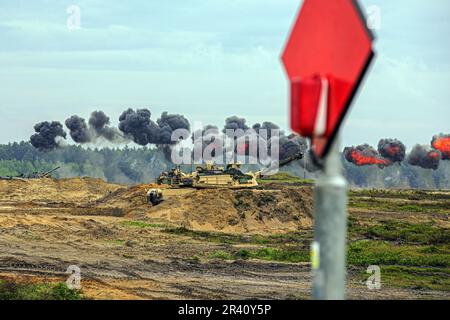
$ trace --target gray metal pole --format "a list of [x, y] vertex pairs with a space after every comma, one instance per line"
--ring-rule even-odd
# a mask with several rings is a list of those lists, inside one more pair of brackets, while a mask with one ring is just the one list
[[304, 180], [306, 180], [306, 170], [307, 172], [306, 167], [307, 155], [305, 152], [304, 157], [304, 164], [303, 168], [304, 174]]
[[324, 168], [322, 173], [316, 183], [314, 194], [314, 208], [315, 218], [314, 241], [312, 247], [313, 291], [313, 298], [323, 300], [340, 300], [345, 299], [346, 279], [346, 245], [347, 223], [347, 204], [348, 200], [347, 191], [348, 188], [347, 183], [342, 173], [342, 166], [339, 154], [339, 139], [337, 138], [328, 155], [324, 161]]

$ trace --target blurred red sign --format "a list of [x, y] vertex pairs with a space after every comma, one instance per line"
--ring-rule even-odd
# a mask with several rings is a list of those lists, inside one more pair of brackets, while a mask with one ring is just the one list
[[301, 135], [312, 139], [312, 148], [317, 157], [322, 158], [326, 155], [340, 127], [355, 94], [374, 55], [372, 49], [373, 35], [367, 27], [364, 17], [356, 0], [304, 0], [301, 10], [293, 27], [282, 56], [282, 60], [291, 84], [291, 127], [293, 131]]

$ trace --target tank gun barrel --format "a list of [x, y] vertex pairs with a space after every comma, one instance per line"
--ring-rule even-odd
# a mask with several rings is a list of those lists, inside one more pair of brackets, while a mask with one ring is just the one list
[[48, 171], [41, 174], [41, 177], [47, 177], [52, 173], [61, 168], [60, 167], [60, 166], [57, 167], [53, 169]]
[[[280, 168], [289, 164], [293, 162], [294, 161], [302, 159], [304, 156], [304, 154], [301, 150], [300, 152], [283, 160], [279, 161], [278, 166], [278, 168]], [[254, 174], [256, 178], [261, 178], [265, 176], [262, 172], [264, 171], [259, 171]]]
[[300, 152], [283, 160], [279, 161], [279, 167], [282, 167], [287, 165], [294, 161], [302, 159], [304, 155], [303, 152]]

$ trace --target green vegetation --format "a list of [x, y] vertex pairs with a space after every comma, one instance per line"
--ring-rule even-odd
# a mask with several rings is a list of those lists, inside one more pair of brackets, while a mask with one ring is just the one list
[[[382, 286], [390, 286], [408, 288], [450, 291], [450, 269], [446, 269], [433, 267], [421, 267], [399, 266], [381, 266], [381, 274]], [[360, 281], [364, 281], [367, 280], [369, 274], [367, 273], [365, 268], [362, 268], [357, 276]]]
[[213, 259], [232, 260], [236, 260], [240, 259], [244, 260], [249, 259], [257, 259], [271, 261], [289, 262], [293, 263], [304, 262], [309, 262], [309, 254], [307, 251], [303, 251], [288, 249], [279, 249], [267, 247], [254, 250], [246, 249], [240, 249], [231, 253], [222, 250], [214, 251], [209, 257]]
[[[361, 224], [354, 216], [350, 216], [348, 221], [349, 241], [347, 260], [349, 267], [361, 270], [361, 280], [367, 279], [368, 275], [365, 271], [369, 265], [377, 265], [381, 267], [382, 279], [382, 285], [421, 289], [442, 290], [450, 291], [450, 251], [449, 230], [433, 222], [423, 223], [413, 223], [395, 220], [381, 220], [374, 224]], [[300, 232], [265, 236], [259, 235], [247, 236], [230, 234], [192, 231], [185, 228], [163, 230], [169, 233], [186, 236], [198, 240], [230, 245], [227, 249], [216, 250], [209, 254], [206, 258], [232, 261], [237, 260], [256, 259], [261, 260], [294, 263], [309, 262], [310, 258], [309, 245], [312, 239], [311, 230]]]
[[145, 228], [164, 228], [165, 226], [161, 224], [157, 224], [147, 223], [143, 221], [124, 221], [120, 224], [126, 227]]
[[187, 236], [197, 240], [213, 242], [218, 243], [226, 243], [230, 244], [237, 243], [247, 243], [251, 242], [251, 236], [234, 234], [230, 234], [214, 232], [200, 231], [195, 231], [182, 227], [176, 228], [167, 228], [162, 231], [170, 234]]
[[350, 198], [349, 205], [354, 208], [369, 209], [372, 211], [391, 212], [401, 212], [434, 213], [439, 213], [448, 214], [450, 211], [450, 201], [432, 202], [421, 202], [417, 201], [401, 202], [387, 201], [384, 199], [378, 199], [370, 198], [366, 199], [356, 198]]
[[112, 148], [93, 149], [72, 145], [57, 149], [53, 151], [44, 153], [37, 150], [28, 142], [14, 143], [4, 145], [0, 145], [0, 176], [15, 176], [21, 174], [30, 174], [35, 171], [47, 171], [57, 166], [62, 167], [52, 175], [57, 178], [79, 176], [86, 176], [104, 179], [109, 182], [124, 183], [138, 183], [147, 182], [156, 177], [159, 173], [165, 169], [166, 161], [163, 153], [154, 148], [141, 147], [131, 148], [127, 147], [121, 148]]
[[384, 189], [353, 189], [349, 191], [349, 196], [352, 198], [368, 197], [373, 198], [388, 198], [395, 199], [416, 200], [420, 200], [424, 199], [431, 200], [450, 200], [450, 194], [433, 191], [419, 190], [406, 190]]
[[258, 183], [262, 184], [267, 183], [271, 183], [276, 182], [283, 183], [304, 184], [313, 184], [315, 180], [306, 179], [302, 179], [285, 172], [279, 172], [279, 173], [259, 179], [258, 178]]
[[82, 298], [81, 294], [78, 290], [69, 289], [65, 283], [53, 283], [31, 284], [21, 284], [9, 281], [0, 280], [0, 300], [81, 300]]
[[163, 230], [163, 232], [177, 235], [187, 236], [197, 240], [212, 242], [216, 243], [231, 244], [247, 243], [250, 244], [279, 244], [297, 242], [302, 242], [311, 239], [312, 235], [311, 231], [294, 232], [283, 234], [277, 234], [265, 236], [263, 235], [253, 235], [231, 234], [217, 232], [197, 231], [192, 230], [182, 227], [176, 228], [167, 228]]
[[364, 233], [368, 238], [382, 239], [390, 241], [400, 241], [410, 243], [433, 244], [441, 244], [450, 243], [450, 230], [438, 227], [431, 223], [425, 223], [413, 224], [401, 221], [393, 220], [386, 221], [383, 221], [379, 224], [367, 227]]
[[435, 290], [450, 291], [450, 269], [428, 268], [409, 267], [401, 266], [382, 266], [381, 268], [382, 280], [386, 285], [404, 287], [408, 288], [412, 287], [418, 289], [426, 289]]
[[[24, 174], [29, 174], [35, 171], [46, 171], [61, 165], [61, 169], [54, 173], [55, 177], [89, 176], [104, 179], [109, 182], [134, 184], [132, 183], [144, 183], [158, 176], [161, 171], [167, 170], [167, 163], [162, 152], [155, 148], [139, 147], [109, 148], [93, 149], [75, 145], [67, 146], [47, 153], [39, 152], [28, 142], [23, 141], [0, 145], [0, 176]], [[442, 161], [438, 169], [431, 174], [418, 167], [403, 165], [398, 168], [394, 166], [380, 170], [373, 166], [363, 167], [356, 166], [342, 159], [345, 175], [351, 184], [363, 187], [379, 186], [384, 187], [402, 186], [406, 184], [412, 188], [427, 188], [431, 187], [446, 189], [450, 187], [449, 170], [450, 162]], [[284, 172], [258, 180], [262, 185], [277, 182], [304, 185], [311, 185], [313, 181], [299, 178]], [[396, 174], [391, 170], [400, 170], [400, 179], [388, 180], [384, 179]]]
[[[383, 265], [414, 266], [418, 267], [420, 266], [439, 267], [450, 268], [450, 247], [433, 252], [427, 250], [431, 247], [417, 246], [399, 246], [383, 241], [373, 241], [363, 240], [350, 243], [347, 256], [348, 264], [356, 266]], [[257, 249], [240, 249], [231, 253], [221, 250], [213, 252], [210, 256], [210, 258], [229, 260], [244, 259], [257, 259], [273, 261], [279, 261], [296, 263], [297, 262], [308, 262], [310, 258], [308, 249], [304, 248], [300, 249], [295, 249], [287, 247], [281, 248], [264, 247]]]
[[188, 258], [187, 261], [194, 264], [200, 263], [200, 258], [197, 256], [192, 256]]
[[212, 252], [209, 257], [212, 259], [229, 260], [235, 260], [235, 257], [231, 254], [225, 251], [221, 250], [217, 250], [213, 252]]
[[281, 261], [294, 263], [303, 262], [307, 262], [310, 260], [309, 251], [305, 250], [280, 249], [270, 248], [262, 248], [255, 250], [248, 250], [242, 249], [236, 252], [236, 256], [244, 259], [251, 258], [272, 261]]
[[450, 267], [450, 249], [447, 245], [436, 253], [424, 253], [425, 246], [409, 245], [402, 245], [400, 246], [386, 241], [368, 240], [361, 240], [359, 241], [351, 242], [348, 249], [347, 260], [350, 265], [364, 266], [375, 265], [392, 265], [415, 266], [419, 266]]

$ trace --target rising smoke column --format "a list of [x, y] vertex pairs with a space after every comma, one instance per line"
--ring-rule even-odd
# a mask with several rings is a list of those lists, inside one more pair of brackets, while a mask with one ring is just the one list
[[71, 137], [75, 142], [80, 143], [86, 143], [91, 141], [91, 136], [89, 132], [88, 127], [84, 118], [82, 118], [76, 115], [73, 115], [65, 121], [65, 123], [66, 127], [70, 130], [69, 132]]
[[125, 136], [129, 137], [136, 143], [140, 145], [146, 145], [155, 141], [157, 141], [158, 133], [158, 126], [150, 118], [152, 113], [147, 109], [139, 109], [135, 111], [130, 108], [122, 113], [119, 119], [119, 130], [123, 132]]
[[[193, 154], [192, 159], [193, 157], [194, 162], [200, 162], [204, 152], [209, 145], [212, 151], [211, 156], [212, 158], [216, 157], [216, 150], [220, 149], [221, 144], [223, 149], [223, 134], [222, 136], [218, 127], [214, 125], [206, 125], [202, 129], [198, 129], [192, 134], [191, 138], [193, 145], [194, 143], [194, 148], [198, 148], [202, 152], [192, 152]], [[203, 159], [209, 161], [213, 159]]]
[[171, 159], [171, 148], [167, 145], [175, 145], [179, 141], [172, 141], [172, 132], [178, 129], [184, 129], [190, 132], [190, 125], [188, 120], [184, 116], [176, 114], [168, 114], [167, 112], [163, 112], [156, 124], [151, 118], [151, 112], [147, 109], [142, 109], [134, 110], [130, 108], [122, 113], [119, 119], [119, 130], [122, 131], [125, 136], [131, 139], [136, 143], [143, 146], [150, 144], [157, 145], [159, 150], [163, 151], [166, 158], [169, 162]]
[[244, 136], [247, 130], [251, 129], [246, 123], [246, 119], [236, 116], [232, 116], [225, 119], [225, 124], [223, 129], [223, 133], [229, 138], [234, 140], [231, 141], [233, 149], [235, 154], [241, 156], [248, 156], [249, 154], [250, 139], [253, 138], [247, 135], [245, 138], [246, 140], [242, 145], [238, 139]]
[[408, 163], [413, 166], [417, 166], [421, 167], [425, 169], [430, 169], [437, 170], [439, 166], [440, 160], [442, 159], [442, 155], [440, 151], [436, 150], [431, 150], [428, 146], [416, 145], [412, 150], [407, 159]]
[[376, 150], [368, 144], [363, 144], [365, 145], [360, 145], [356, 147], [346, 147], [344, 150], [344, 156], [346, 160], [358, 166], [373, 165], [377, 165], [381, 167], [389, 166], [393, 163], [386, 159], [382, 158]]
[[177, 114], [168, 114], [167, 112], [163, 112], [160, 117], [157, 121], [159, 128], [159, 142], [156, 144], [173, 144], [177, 142], [172, 140], [172, 132], [178, 129], [184, 129], [190, 132], [190, 124], [188, 120], [184, 116]]
[[110, 122], [110, 118], [102, 111], [95, 111], [92, 112], [87, 126], [85, 119], [76, 115], [72, 116], [65, 121], [65, 125], [69, 130], [70, 135], [74, 141], [81, 144], [86, 143], [94, 142], [101, 137], [109, 141], [119, 143], [125, 140], [122, 134], [115, 128], [109, 126]]
[[271, 130], [280, 130], [280, 127], [277, 125], [271, 122], [267, 122], [267, 121], [262, 124], [257, 123], [251, 127], [259, 134], [261, 129], [263, 129], [267, 130], [267, 140], [270, 140], [271, 136]]
[[244, 132], [249, 129], [249, 128], [246, 123], [246, 119], [245, 118], [241, 118], [237, 116], [234, 116], [226, 118], [224, 127], [223, 131], [225, 134], [227, 130], [238, 130], [240, 129], [244, 131]]
[[[198, 146], [202, 146], [202, 152], [208, 146], [212, 147], [215, 143], [223, 143], [227, 137], [229, 142], [234, 149], [235, 155], [246, 156], [250, 156], [250, 146], [255, 145], [259, 148], [260, 146], [259, 142], [265, 142], [269, 151], [261, 153], [257, 150], [258, 158], [263, 154], [271, 155], [271, 145], [278, 141], [279, 146], [279, 159], [283, 160], [289, 157], [296, 155], [301, 152], [306, 154], [307, 146], [306, 140], [297, 134], [292, 134], [287, 136], [280, 130], [279, 126], [271, 122], [256, 123], [250, 128], [245, 118], [235, 116], [226, 118], [221, 137], [218, 142], [214, 140], [220, 133], [217, 127], [212, 125], [205, 126], [203, 129], [199, 129], [195, 131], [196, 140], [194, 140], [194, 135], [192, 135], [192, 142]], [[244, 134], [246, 141], [243, 143], [238, 143], [237, 139], [243, 136]], [[279, 136], [272, 136], [272, 130], [279, 130]], [[254, 134], [248, 134], [248, 129], [253, 129]], [[267, 134], [262, 135], [262, 129], [266, 130]], [[243, 130], [240, 132], [235, 132], [235, 130]], [[227, 133], [227, 130], [232, 130], [232, 132]], [[227, 149], [223, 148], [224, 154]], [[213, 157], [217, 156], [213, 153]], [[193, 159], [197, 161], [200, 159]], [[267, 159], [258, 159], [265, 160]]]
[[437, 150], [441, 152], [442, 156], [442, 160], [450, 160], [450, 134], [441, 134], [439, 135], [435, 135], [432, 140], [431, 143], [432, 147]]
[[394, 163], [397, 162], [401, 163], [404, 159], [406, 154], [406, 148], [404, 144], [400, 141], [396, 139], [381, 139], [378, 144], [378, 151], [379, 153], [382, 157], [387, 159]]
[[30, 142], [34, 147], [43, 152], [48, 152], [53, 150], [57, 148], [59, 144], [59, 140], [66, 138], [66, 133], [63, 128], [63, 125], [59, 122], [54, 121], [52, 122], [45, 121], [39, 123], [34, 126], [35, 133], [30, 138]]
[[302, 137], [298, 135], [293, 133], [288, 136], [280, 135], [279, 147], [280, 149], [280, 156], [279, 154], [280, 161], [296, 155], [300, 153], [306, 154], [306, 151], [308, 147], [306, 140]]
[[[256, 132], [255, 139], [259, 139], [264, 138], [261, 134], [261, 129], [266, 130], [267, 135], [265, 139], [268, 149], [268, 154], [271, 155], [271, 146], [277, 139], [279, 144], [279, 159], [282, 160], [300, 153], [306, 154], [307, 146], [306, 140], [297, 134], [293, 134], [286, 136], [283, 131], [281, 131], [279, 126], [269, 121], [266, 121], [261, 124], [257, 123], [252, 126], [252, 129]], [[236, 116], [233, 116], [226, 119], [223, 131], [225, 133], [227, 129], [237, 130], [241, 129], [245, 132], [249, 127], [245, 118], [241, 118]], [[249, 155], [249, 147], [251, 140], [242, 146], [236, 145], [235, 151], [240, 155]], [[272, 132], [271, 130], [279, 130], [279, 137], [271, 137]], [[259, 148], [258, 140], [256, 144]], [[241, 149], [245, 147], [245, 151]], [[258, 155], [260, 155], [259, 150], [258, 151]]]
[[89, 119], [89, 124], [90, 130], [96, 138], [98, 137], [102, 137], [109, 141], [114, 142], [123, 142], [124, 138], [118, 129], [110, 126], [110, 118], [102, 111], [93, 111]]

